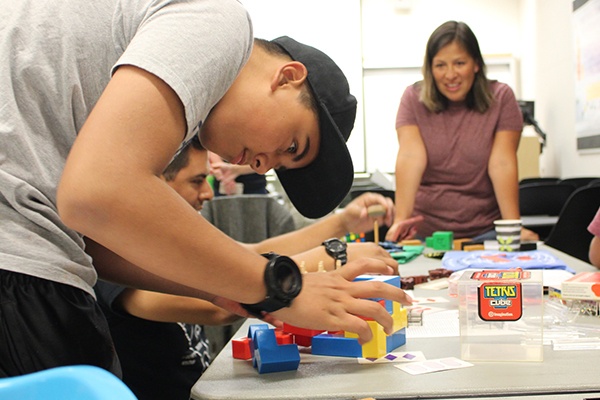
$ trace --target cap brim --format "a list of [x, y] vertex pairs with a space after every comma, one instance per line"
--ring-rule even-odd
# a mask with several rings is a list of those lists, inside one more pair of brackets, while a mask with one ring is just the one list
[[314, 161], [305, 167], [297, 169], [289, 169], [281, 171], [275, 171], [291, 202], [301, 214], [308, 218], [320, 218], [334, 210], [346, 196], [352, 186], [354, 173], [352, 160], [344, 139], [342, 135], [324, 104], [320, 102], [319, 107], [320, 133], [320, 143], [318, 155]]

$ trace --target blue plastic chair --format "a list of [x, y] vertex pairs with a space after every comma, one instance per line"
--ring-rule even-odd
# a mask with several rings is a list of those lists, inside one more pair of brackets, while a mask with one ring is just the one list
[[0, 400], [134, 400], [138, 400], [132, 392], [119, 378], [107, 371], [98, 367], [86, 365], [78, 365], [53, 368], [24, 375], [0, 379]]

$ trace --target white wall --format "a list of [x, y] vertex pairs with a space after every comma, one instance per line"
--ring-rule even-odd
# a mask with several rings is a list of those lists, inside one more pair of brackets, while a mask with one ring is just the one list
[[306, 0], [300, 3], [283, 0], [241, 0], [253, 18], [256, 36], [268, 39], [285, 34], [321, 49], [330, 55], [340, 66], [348, 77], [352, 91], [359, 100], [359, 108], [354, 130], [349, 143], [356, 171], [392, 171], [397, 145], [394, 127], [395, 114], [402, 91], [407, 85], [420, 78], [420, 70], [426, 41], [432, 31], [444, 21], [452, 19], [467, 22], [476, 34], [489, 67], [489, 76], [510, 83], [519, 99], [535, 101], [535, 117], [548, 136], [548, 144], [541, 156], [540, 164], [541, 176], [600, 176], [600, 152], [584, 154], [576, 150], [574, 64], [571, 26], [572, 0]]
[[536, 49], [535, 83], [536, 118], [548, 137], [548, 148], [544, 151], [541, 168], [543, 176], [557, 176], [565, 178], [579, 176], [600, 176], [600, 151], [584, 153], [577, 151], [576, 145], [575, 116], [575, 82], [572, 28], [572, 0], [526, 0], [534, 3], [536, 24]]
[[354, 129], [348, 142], [348, 146], [352, 155], [356, 171], [364, 170], [364, 147], [362, 87], [362, 55], [360, 31], [360, 0], [304, 0], [300, 2], [285, 0], [240, 0], [252, 17], [255, 37], [266, 39], [272, 39], [284, 35], [289, 36], [299, 41], [317, 48], [329, 55], [339, 66], [345, 74], [349, 82], [351, 92], [358, 100], [357, 116]]

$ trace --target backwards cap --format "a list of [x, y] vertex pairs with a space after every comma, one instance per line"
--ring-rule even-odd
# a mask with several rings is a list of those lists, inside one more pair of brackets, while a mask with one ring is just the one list
[[320, 143], [318, 155], [312, 163], [303, 168], [282, 170], [276, 173], [290, 200], [301, 214], [309, 218], [320, 218], [335, 209], [346, 196], [352, 185], [354, 173], [352, 161], [346, 143], [353, 128], [356, 114], [357, 102], [354, 96], [350, 94], [347, 79], [341, 70], [329, 56], [317, 49], [300, 43], [286, 36], [271, 40], [286, 51], [293, 60], [300, 62], [308, 69], [307, 79], [317, 102], [320, 132]]

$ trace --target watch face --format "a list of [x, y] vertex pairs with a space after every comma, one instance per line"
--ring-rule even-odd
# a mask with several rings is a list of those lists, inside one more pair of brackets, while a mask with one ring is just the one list
[[346, 243], [338, 239], [330, 239], [324, 243], [327, 251], [335, 254], [342, 253], [346, 250]]
[[329, 249], [333, 252], [339, 252], [344, 251], [346, 247], [344, 243], [340, 241], [333, 241], [329, 243]]
[[296, 264], [289, 258], [280, 256], [275, 262], [273, 270], [275, 281], [275, 287], [272, 288], [277, 292], [277, 297], [279, 297], [283, 300], [290, 300], [296, 297], [302, 288], [302, 276]]

